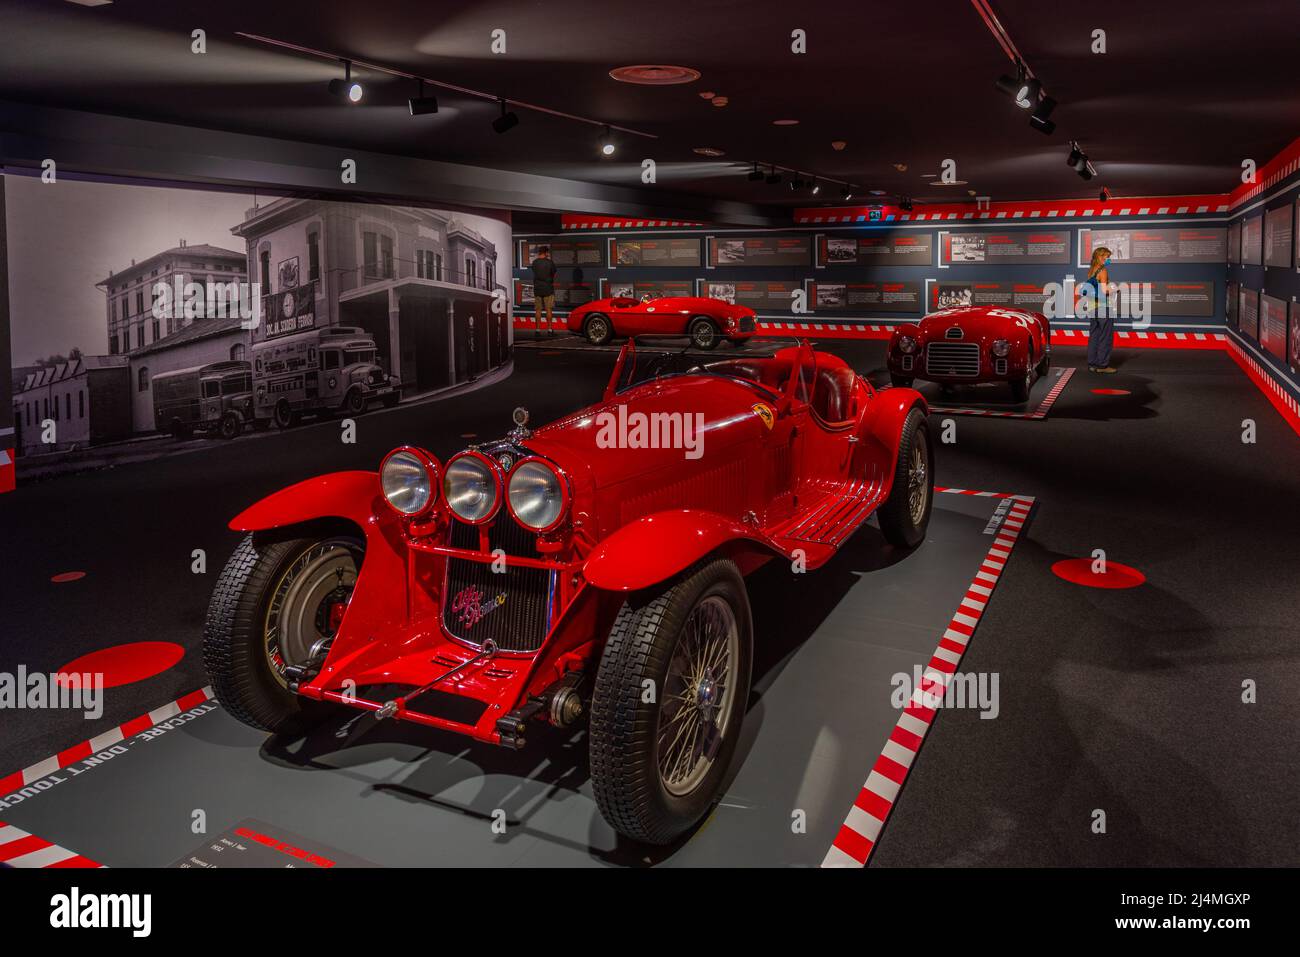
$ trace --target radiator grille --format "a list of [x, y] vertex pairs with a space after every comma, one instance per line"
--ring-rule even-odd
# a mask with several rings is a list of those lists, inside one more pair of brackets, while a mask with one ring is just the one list
[[755, 316], [742, 316], [739, 321], [739, 330], [742, 332], [753, 332], [755, 329]]
[[978, 343], [952, 342], [934, 342], [926, 348], [926, 374], [943, 376], [978, 377], [980, 369], [980, 355]]
[[[541, 648], [549, 626], [549, 610], [555, 573], [547, 569], [508, 567], [504, 573], [494, 573], [491, 564], [451, 556], [447, 565], [447, 586], [444, 592], [443, 624], [449, 634], [469, 644], [479, 646], [490, 637], [502, 651], [531, 652]], [[536, 536], [502, 512], [488, 529], [489, 553], [500, 547], [508, 556], [537, 558]], [[453, 548], [479, 551], [479, 527], [452, 520], [448, 542]]]

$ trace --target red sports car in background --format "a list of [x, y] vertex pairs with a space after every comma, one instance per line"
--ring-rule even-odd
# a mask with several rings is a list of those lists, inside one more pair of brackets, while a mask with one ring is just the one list
[[575, 308], [568, 316], [569, 331], [583, 335], [594, 344], [604, 344], [615, 336], [689, 336], [695, 348], [713, 349], [721, 339], [739, 342], [753, 335], [757, 326], [753, 309], [706, 297], [668, 297], [636, 299], [629, 297], [612, 297], [593, 301]]
[[799, 571], [824, 565], [874, 512], [887, 542], [908, 549], [923, 542], [933, 502], [933, 453], [922, 395], [903, 388], [877, 393], [842, 360], [801, 343], [720, 361], [689, 352], [638, 350], [632, 341], [623, 347], [601, 401], [533, 431], [522, 408], [505, 438], [467, 448], [442, 463], [420, 448], [404, 446], [386, 455], [378, 471], [339, 472], [300, 482], [253, 505], [229, 523], [246, 534], [219, 577], [207, 614], [203, 657], [218, 701], [239, 721], [273, 732], [290, 729], [302, 708], [321, 701], [461, 734], [491, 744], [521, 749], [535, 720], [566, 728], [589, 716], [590, 775], [597, 805], [610, 825], [628, 838], [667, 844], [697, 823], [719, 797], [749, 698], [753, 627], [744, 576], [773, 559]]
[[1046, 375], [1050, 368], [1050, 326], [1046, 317], [1038, 313], [1002, 307], [970, 306], [946, 309], [927, 315], [919, 324], [911, 323], [896, 327], [888, 345], [887, 366], [894, 386], [910, 386], [918, 378], [937, 382], [944, 386], [996, 382], [1009, 382], [1016, 402], [1026, 402], [1035, 379]]

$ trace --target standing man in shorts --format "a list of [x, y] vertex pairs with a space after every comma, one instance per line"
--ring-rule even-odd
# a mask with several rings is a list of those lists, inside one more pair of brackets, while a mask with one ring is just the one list
[[550, 254], [550, 247], [544, 245], [539, 248], [537, 256], [531, 263], [535, 308], [535, 318], [540, 325], [545, 311], [547, 335], [552, 334], [552, 329], [554, 298], [554, 284], [556, 269]]

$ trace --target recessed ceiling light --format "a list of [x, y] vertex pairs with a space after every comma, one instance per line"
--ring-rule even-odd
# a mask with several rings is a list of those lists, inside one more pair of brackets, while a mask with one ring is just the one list
[[68, 0], [68, 2], [88, 7], [94, 7], [111, 4], [114, 0]]
[[616, 81], [644, 85], [670, 85], [690, 83], [699, 79], [701, 74], [696, 70], [682, 66], [658, 64], [644, 64], [621, 67], [610, 71], [609, 76]]
[[908, 168], [907, 164], [903, 163], [896, 163], [892, 165], [897, 171], [901, 172], [905, 172]]
[[798, 125], [800, 121], [797, 119], [778, 119], [773, 121], [773, 125], [780, 126], [791, 126]]
[[723, 107], [727, 106], [729, 102], [729, 98], [725, 96], [714, 96], [711, 101], [712, 105], [716, 107]]
[[832, 148], [836, 151], [843, 151], [847, 145], [846, 141], [842, 140], [836, 140], [831, 143]]
[[921, 178], [934, 178], [937, 174], [930, 172], [928, 173], [924, 173], [920, 174]]
[[709, 157], [720, 157], [725, 155], [724, 151], [720, 149], [712, 147], [697, 147], [692, 150], [696, 154]]
[[711, 100], [717, 94], [713, 91], [703, 91], [698, 94], [702, 99]]
[[931, 184], [931, 185], [944, 187], [953, 186], [963, 186], [968, 185], [968, 181], [962, 180], [955, 180], [948, 182], [940, 180]]

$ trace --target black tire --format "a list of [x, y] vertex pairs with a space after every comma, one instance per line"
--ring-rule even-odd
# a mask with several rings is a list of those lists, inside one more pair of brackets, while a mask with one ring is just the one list
[[609, 342], [613, 335], [613, 327], [608, 317], [600, 313], [593, 313], [586, 318], [583, 328], [584, 334], [590, 343], [594, 345], [603, 345]]
[[902, 388], [909, 388], [913, 385], [914, 379], [910, 377], [902, 376], [890, 373], [890, 381], [892, 386]]
[[688, 331], [692, 345], [701, 350], [713, 350], [719, 342], [720, 336], [717, 326], [712, 320], [706, 317], [697, 317], [689, 324]]
[[287, 399], [282, 399], [277, 402], [273, 412], [273, 422], [277, 429], [287, 429], [297, 426], [300, 421], [300, 414], [292, 409]]
[[1037, 368], [1037, 378], [1041, 379], [1047, 377], [1051, 369], [1051, 357], [1050, 348], [1047, 348]]
[[[752, 659], [752, 620], [744, 582], [736, 566], [726, 559], [717, 559], [695, 566], [665, 586], [632, 596], [623, 607], [605, 644], [595, 682], [590, 717], [590, 771], [596, 802], [605, 820], [624, 837], [650, 844], [666, 844], [680, 837], [703, 818], [719, 797], [738, 738], [747, 705]], [[701, 778], [683, 793], [671, 793], [658, 764], [660, 721], [670, 700], [669, 667], [691, 613], [718, 613], [723, 605], [730, 609], [738, 643], [727, 703], [711, 764], [692, 766]], [[654, 702], [643, 701], [648, 681], [655, 690]]]
[[343, 407], [344, 413], [353, 417], [361, 415], [366, 411], [367, 405], [367, 401], [364, 393], [360, 388], [354, 387], [348, 391], [344, 398]]
[[1017, 403], [1024, 403], [1028, 401], [1033, 382], [1033, 371], [1032, 366], [1027, 369], [1024, 377], [1010, 382], [1011, 393], [1013, 401]]
[[236, 413], [232, 412], [227, 412], [222, 417], [219, 423], [218, 432], [219, 437], [224, 440], [231, 440], [237, 437], [242, 431], [242, 421]]
[[307, 529], [300, 527], [277, 537], [246, 536], [240, 543], [220, 574], [209, 604], [203, 633], [203, 660], [217, 700], [233, 717], [255, 728], [272, 732], [284, 729], [316, 703], [293, 694], [271, 664], [267, 646], [265, 624], [274, 593], [289, 570], [315, 547], [334, 542], [355, 547], [358, 558], [365, 551], [362, 541], [354, 536], [323, 531], [308, 538], [290, 537]]
[[[906, 417], [900, 436], [898, 459], [890, 495], [878, 511], [878, 520], [883, 535], [890, 544], [900, 548], [914, 548], [924, 540], [933, 505], [933, 475], [934, 453], [925, 415], [915, 407]], [[920, 445], [919, 463], [923, 466], [920, 489], [923, 495], [919, 511], [914, 510], [913, 492], [916, 488], [913, 483], [914, 451]]]

